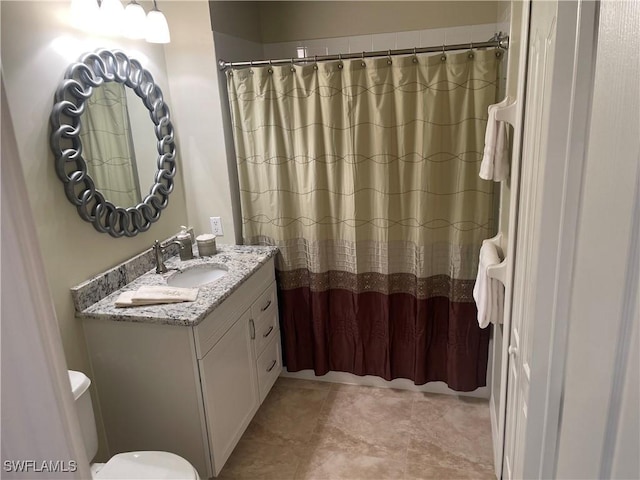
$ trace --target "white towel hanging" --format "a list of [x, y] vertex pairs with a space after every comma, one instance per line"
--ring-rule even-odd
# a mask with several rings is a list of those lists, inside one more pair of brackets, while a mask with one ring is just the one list
[[494, 239], [484, 240], [480, 250], [478, 271], [475, 285], [473, 291], [473, 296], [477, 306], [478, 314], [478, 322], [480, 327], [484, 328], [491, 323], [501, 323], [504, 311], [504, 286], [503, 282], [494, 277], [496, 271], [502, 271], [502, 268], [495, 268], [504, 264], [501, 260], [498, 250], [498, 246]]
[[497, 119], [498, 112], [508, 106], [509, 102], [509, 98], [507, 97], [500, 102], [489, 106], [487, 126], [485, 133], [485, 143], [482, 162], [480, 168], [479, 176], [485, 180], [502, 181], [507, 180], [509, 173], [509, 154], [508, 127], [506, 122]]

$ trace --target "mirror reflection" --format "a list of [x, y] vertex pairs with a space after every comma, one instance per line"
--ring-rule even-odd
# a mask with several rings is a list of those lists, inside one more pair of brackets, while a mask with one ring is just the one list
[[91, 97], [85, 102], [85, 110], [81, 117], [82, 126], [80, 136], [88, 172], [94, 181], [97, 190], [103, 193], [114, 205], [126, 208], [138, 205], [149, 191], [149, 186], [153, 184], [157, 169], [156, 160], [158, 155], [153, 126], [149, 113], [142, 101], [133, 90], [118, 82], [106, 82], [94, 89]]

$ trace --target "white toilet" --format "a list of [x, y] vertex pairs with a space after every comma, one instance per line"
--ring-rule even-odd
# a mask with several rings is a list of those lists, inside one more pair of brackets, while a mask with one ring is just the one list
[[[112, 457], [108, 462], [103, 464], [97, 463], [91, 464], [92, 479], [111, 480], [165, 480], [200, 480], [196, 469], [186, 460], [179, 456], [168, 452], [154, 451], [139, 451], [118, 454]], [[96, 454], [98, 447], [98, 440], [93, 409], [90, 394], [88, 390], [91, 382], [87, 376], [80, 372], [69, 370], [69, 377], [85, 445], [90, 464]]]

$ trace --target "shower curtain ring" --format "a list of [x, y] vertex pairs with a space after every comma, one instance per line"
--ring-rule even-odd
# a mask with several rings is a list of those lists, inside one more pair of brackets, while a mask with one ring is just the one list
[[363, 50], [362, 55], [361, 59], [362, 57], [361, 65], [362, 67], [366, 67], [366, 63], [364, 61], [365, 56], [365, 52]]
[[317, 55], [314, 55], [314, 64], [313, 68], [314, 70], [318, 70], [317, 59]]
[[338, 67], [339, 69], [343, 69], [343, 66], [341, 53], [339, 53], [338, 56], [339, 62]]
[[272, 60], [270, 58], [269, 63], [269, 67], [268, 72], [269, 74], [273, 74], [272, 64]]
[[291, 72], [295, 72], [294, 64], [294, 60], [293, 58], [289, 59], [291, 60], [291, 65], [290, 70]]
[[441, 61], [446, 61], [445, 46], [445, 44], [443, 44], [442, 49]]
[[249, 72], [252, 74], [254, 73], [253, 68], [253, 60], [250, 60], [250, 68]]
[[390, 65], [392, 64], [390, 49], [388, 51], [388, 55], [387, 64]]
[[416, 49], [417, 51], [416, 47], [413, 47], [413, 63], [418, 63], [417, 54]]
[[471, 40], [470, 45], [470, 52], [468, 53], [468, 57], [469, 59], [473, 59], [474, 57], [473, 47], [473, 43]]

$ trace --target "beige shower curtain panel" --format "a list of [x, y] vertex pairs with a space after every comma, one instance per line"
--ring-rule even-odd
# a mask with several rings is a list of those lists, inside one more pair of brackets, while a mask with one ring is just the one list
[[[436, 379], [462, 389], [472, 389], [482, 382], [482, 368], [475, 365], [486, 357], [485, 333], [474, 331], [471, 349], [473, 380], [457, 381], [449, 370], [447, 357], [436, 362], [446, 371], [431, 371], [429, 365], [412, 367], [419, 359], [424, 342], [432, 346], [433, 338], [417, 338], [428, 329], [451, 328], [452, 308], [472, 311], [472, 292], [480, 243], [495, 231], [493, 184], [478, 178], [488, 105], [495, 102], [500, 54], [492, 50], [447, 55], [380, 58], [237, 70], [227, 72], [240, 186], [244, 243], [277, 245], [280, 249], [277, 264], [287, 365], [291, 371], [311, 367], [319, 374], [333, 369], [392, 378], [402, 376], [420, 383]], [[396, 339], [409, 333], [419, 343], [397, 344]], [[363, 302], [377, 304], [384, 313], [368, 312]], [[466, 319], [462, 328], [467, 336], [474, 326]], [[409, 347], [413, 354], [398, 352]], [[394, 306], [402, 296], [402, 307]]]

